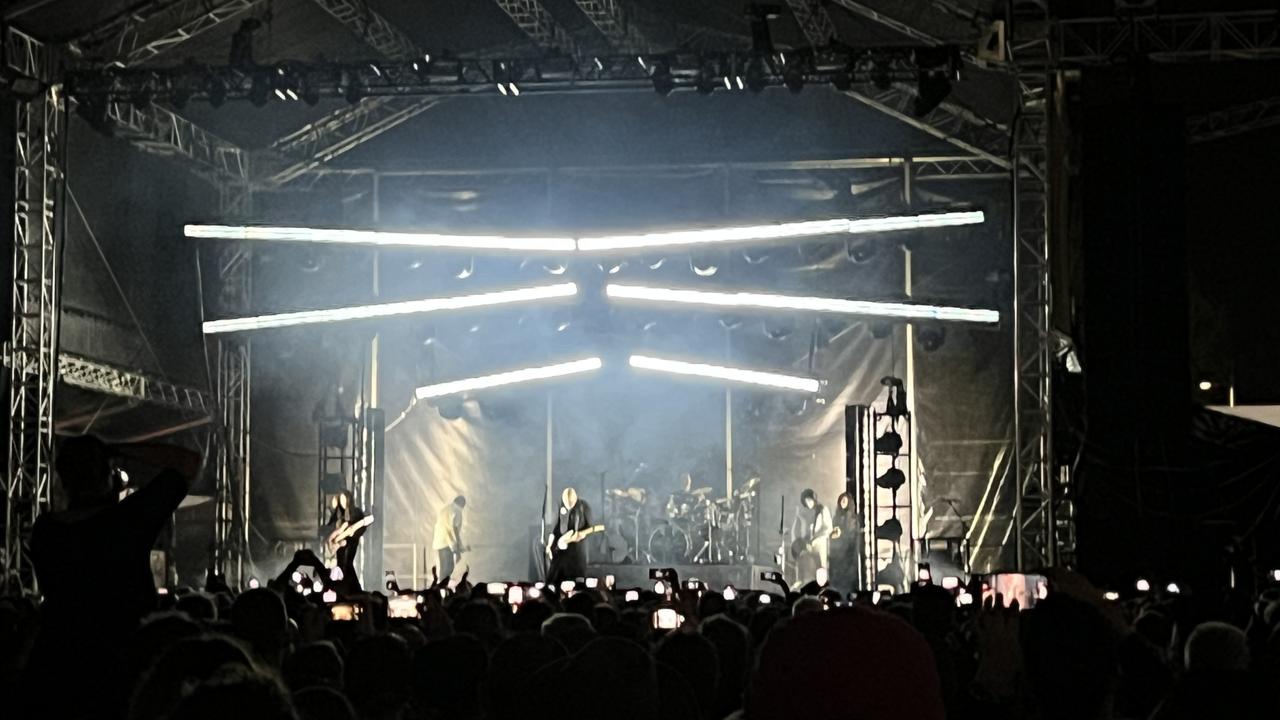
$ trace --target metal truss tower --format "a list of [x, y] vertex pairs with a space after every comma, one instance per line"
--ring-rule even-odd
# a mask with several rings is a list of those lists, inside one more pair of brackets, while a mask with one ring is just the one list
[[[61, 85], [47, 85], [33, 97], [16, 101], [12, 311], [8, 351], [10, 358], [9, 399], [8, 470], [5, 477], [3, 584], [7, 592], [36, 593], [36, 581], [29, 551], [30, 531], [37, 517], [50, 506], [54, 452], [53, 433], [54, 391], [58, 374], [57, 322], [59, 307], [59, 257], [64, 176], [65, 104]], [[47, 53], [32, 40], [28, 66], [20, 69], [30, 78], [46, 77]]]
[[1023, 570], [1053, 565], [1057, 562], [1054, 517], [1051, 386], [1052, 362], [1051, 338], [1050, 229], [1050, 147], [1053, 122], [1054, 60], [1047, 0], [1012, 0], [1010, 16], [1009, 57], [1015, 69], [1017, 85], [1017, 110], [1013, 131], [1012, 176], [1014, 223], [1014, 418], [1016, 481], [1016, 565]]
[[[217, 342], [216, 395], [219, 413], [215, 475], [215, 518], [212, 568], [233, 587], [242, 586], [245, 580], [245, 562], [249, 547], [251, 484], [251, 363], [249, 339], [240, 337], [226, 337]], [[233, 245], [222, 252], [218, 267], [221, 309], [223, 313], [238, 315], [248, 314], [251, 294], [251, 258], [247, 246]]]

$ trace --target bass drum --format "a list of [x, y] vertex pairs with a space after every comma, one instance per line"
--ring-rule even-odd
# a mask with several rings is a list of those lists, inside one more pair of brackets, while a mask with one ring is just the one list
[[650, 535], [648, 541], [648, 551], [649, 561], [655, 563], [676, 564], [684, 562], [690, 551], [690, 543], [688, 535], [682, 529], [670, 524], [665, 524], [655, 529]]

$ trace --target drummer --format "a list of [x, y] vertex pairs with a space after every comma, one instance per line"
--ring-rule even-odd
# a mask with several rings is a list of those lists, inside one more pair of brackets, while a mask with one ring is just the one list
[[670, 495], [667, 506], [668, 517], [685, 517], [701, 502], [706, 498], [704, 494], [695, 493], [693, 486], [693, 478], [689, 472], [683, 472], [680, 477], [680, 489]]

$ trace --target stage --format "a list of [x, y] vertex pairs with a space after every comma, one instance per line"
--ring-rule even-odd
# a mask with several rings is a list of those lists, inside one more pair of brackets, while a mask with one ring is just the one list
[[587, 576], [603, 578], [609, 574], [615, 577], [615, 587], [620, 589], [651, 588], [654, 582], [649, 578], [650, 567], [669, 567], [676, 571], [681, 582], [696, 579], [704, 582], [713, 587], [722, 588], [730, 584], [739, 589], [766, 590], [777, 591], [777, 584], [759, 580], [760, 573], [778, 569], [771, 566], [749, 565], [710, 565], [706, 564], [655, 566], [636, 564], [590, 564], [588, 568]]

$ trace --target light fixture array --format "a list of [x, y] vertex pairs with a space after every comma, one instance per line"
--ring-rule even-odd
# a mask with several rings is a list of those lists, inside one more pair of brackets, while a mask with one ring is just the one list
[[[981, 210], [860, 218], [850, 218], [590, 237], [475, 235], [314, 228], [187, 224], [183, 229], [186, 237], [248, 241], [305, 242], [383, 247], [562, 253], [594, 253], [674, 247], [739, 244], [840, 234], [876, 233], [984, 223], [985, 217]], [[608, 284], [605, 296], [618, 300], [743, 309], [790, 310], [900, 319], [996, 323], [1000, 316], [995, 310], [742, 292], [721, 292]], [[579, 291], [573, 282], [460, 296], [205, 321], [205, 335], [322, 323], [378, 318], [551, 300], [575, 296]], [[812, 394], [820, 391], [822, 382], [813, 378], [633, 354], [628, 362], [632, 368], [678, 376], [697, 377]], [[604, 365], [599, 356], [539, 367], [532, 367], [419, 387], [414, 393], [419, 400], [596, 371]]]

